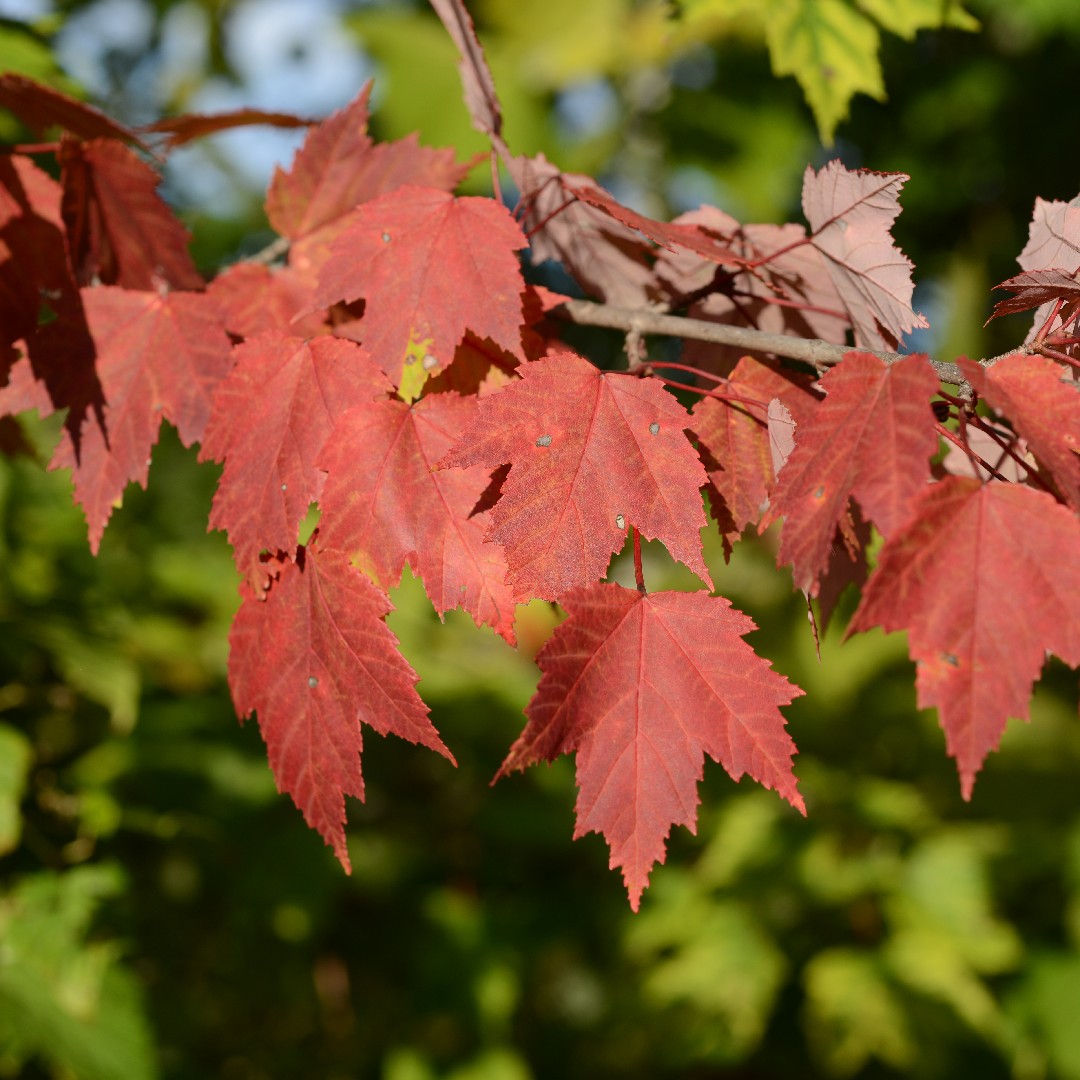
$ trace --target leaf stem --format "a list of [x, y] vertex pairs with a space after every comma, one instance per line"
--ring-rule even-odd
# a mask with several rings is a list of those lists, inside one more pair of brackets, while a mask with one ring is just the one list
[[644, 581], [641, 550], [640, 533], [635, 527], [631, 526], [631, 531], [633, 539], [633, 548], [635, 576], [637, 588], [642, 595], [646, 595], [646, 589]]

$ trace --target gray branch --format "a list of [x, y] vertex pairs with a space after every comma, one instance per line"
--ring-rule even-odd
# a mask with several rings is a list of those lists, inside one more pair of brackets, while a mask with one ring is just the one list
[[[552, 310], [553, 314], [576, 324], [609, 328], [636, 335], [654, 334], [732, 346], [806, 362], [820, 369], [838, 364], [853, 347], [818, 340], [764, 332], [752, 329], [640, 309], [621, 308], [582, 300], [570, 300]], [[930, 359], [930, 364], [943, 382], [963, 387], [967, 385], [957, 364]], [[859, 348], [891, 364], [903, 358], [905, 354]], [[1002, 357], [980, 361], [985, 366], [990, 366]], [[1021, 347], [1002, 356], [1026, 350]]]

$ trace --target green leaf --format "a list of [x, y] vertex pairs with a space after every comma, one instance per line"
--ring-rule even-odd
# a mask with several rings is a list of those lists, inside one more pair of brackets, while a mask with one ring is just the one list
[[883, 28], [908, 40], [913, 39], [918, 30], [947, 27], [976, 32], [980, 27], [979, 21], [954, 0], [857, 0], [859, 7], [874, 18]]
[[0, 724], [0, 855], [6, 854], [17, 847], [21, 831], [21, 819], [20, 806], [32, 757], [31, 746], [28, 740], [17, 730], [6, 724]]

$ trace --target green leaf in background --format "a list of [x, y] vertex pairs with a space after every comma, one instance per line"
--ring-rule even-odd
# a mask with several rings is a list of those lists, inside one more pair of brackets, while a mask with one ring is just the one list
[[25, 788], [32, 755], [31, 744], [20, 732], [6, 724], [0, 724], [0, 856], [12, 851], [18, 845], [21, 832], [20, 804]]
[[45, 872], [24, 879], [0, 901], [0, 1064], [8, 1066], [38, 1055], [80, 1080], [150, 1080], [158, 1074], [151, 1039], [134, 977], [121, 964], [116, 943], [89, 939], [90, 924], [99, 903], [124, 891], [124, 877], [115, 866], [100, 865], [75, 868], [61, 874]]

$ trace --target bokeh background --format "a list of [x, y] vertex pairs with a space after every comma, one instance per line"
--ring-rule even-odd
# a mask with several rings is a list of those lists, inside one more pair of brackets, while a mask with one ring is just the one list
[[[774, 565], [771, 536], [742, 542], [728, 567], [714, 541], [707, 552], [719, 589], [759, 623], [751, 644], [808, 693], [787, 710], [809, 817], [804, 821], [771, 794], [707, 766], [697, 836], [678, 830], [636, 917], [596, 835], [572, 843], [574, 779], [568, 760], [489, 786], [538, 678], [532, 658], [559, 617], [547, 604], [522, 609], [520, 652], [451, 613], [441, 625], [413, 581], [402, 583], [391, 620], [458, 766], [394, 740], [366, 739], [367, 803], [350, 803], [350, 878], [274, 786], [255, 724], [238, 725], [223, 680], [237, 582], [225, 540], [204, 524], [216, 476], [166, 430], [145, 492], [130, 488], [94, 559], [65, 474], [43, 471], [56, 430], [25, 417], [31, 452], [0, 458], [0, 1076], [89, 1080], [245, 1080], [876, 1077], [1080, 1079], [1080, 740], [1075, 673], [1051, 661], [1026, 726], [1014, 721], [965, 805], [934, 714], [918, 712], [903, 636], [872, 633], [841, 643], [849, 596], [816, 655], [803, 604]], [[1080, 152], [1070, 130], [1080, 26], [1076, 0], [969, 0], [982, 28], [881, 38], [886, 101], [859, 97], [827, 147], [794, 80], [774, 78], [752, 4], [698, 0], [694, 33], [664, 38], [658, 4], [628, 0], [475, 0], [473, 9], [502, 95], [511, 145], [594, 175], [635, 207], [664, 216], [710, 201], [745, 221], [797, 220], [802, 170], [839, 154], [849, 165], [911, 174], [895, 236], [916, 265], [916, 302], [933, 324], [914, 344], [942, 357], [999, 353], [1026, 333], [1023, 318], [982, 325], [993, 305], [990, 287], [1015, 272], [1035, 197], [1071, 199], [1080, 188]], [[375, 134], [482, 150], [461, 103], [453, 46], [424, 4], [273, 0], [0, 0], [0, 64], [90, 98], [128, 122], [249, 105], [323, 116], [374, 76]], [[262, 129], [228, 134], [174, 155], [166, 189], [194, 231], [198, 261], [208, 273], [268, 242], [260, 195], [275, 162], [289, 161], [296, 136]], [[660, 549], [647, 551], [649, 587], [693, 587]], [[0, 138], [22, 138], [15, 120], [0, 113]]]

